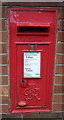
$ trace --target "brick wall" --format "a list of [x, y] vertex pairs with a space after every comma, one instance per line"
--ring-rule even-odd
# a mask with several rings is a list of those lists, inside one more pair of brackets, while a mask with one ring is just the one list
[[[64, 79], [63, 81], [64, 77], [64, 16], [63, 12], [64, 14], [64, 9], [61, 5], [60, 3], [59, 5], [56, 3], [50, 3], [52, 4], [48, 3], [49, 4], [45, 3], [44, 4], [38, 3], [26, 3], [28, 4], [24, 3], [18, 4], [16, 2], [16, 6], [15, 5], [15, 3], [3, 3], [3, 6], [0, 6], [0, 114], [3, 113], [3, 114], [10, 113], [9, 109], [10, 105], [9, 106], [10, 101], [9, 92], [10, 94], [9, 85], [9, 80], [10, 82], [9, 77], [9, 54], [8, 50], [9, 52], [8, 37], [8, 7], [32, 7], [34, 6], [35, 7], [41, 7], [46, 8], [44, 7], [54, 8], [54, 7], [58, 9], [58, 16], [57, 33], [56, 46], [55, 63], [54, 80], [53, 97], [52, 109], [53, 113], [52, 112], [48, 114], [47, 113], [48, 117], [52, 116], [53, 118], [53, 114], [57, 116], [55, 117], [59, 117], [55, 114], [58, 113], [62, 113], [64, 110], [64, 103], [61, 102], [63, 102], [64, 92]], [[41, 115], [42, 116], [44, 116], [42, 112]], [[46, 113], [45, 116], [46, 117]]]
[[60, 111], [64, 111], [64, 104], [61, 102], [63, 102], [64, 94], [64, 80], [63, 82], [64, 76], [64, 16], [63, 11], [64, 13], [64, 8], [58, 8], [58, 19], [57, 32], [57, 36], [56, 47], [56, 51], [55, 66], [55, 71], [54, 84], [53, 99], [53, 111], [57, 111], [55, 112]]
[[7, 32], [7, 24], [6, 26], [7, 22], [6, 24], [7, 20], [7, 12], [6, 14], [7, 10], [7, 7], [4, 7], [0, 6], [0, 108], [2, 107], [2, 109], [0, 109], [0, 112], [1, 114], [3, 112], [4, 113], [8, 112], [8, 51], [7, 53], [8, 49], [7, 51], [8, 47], [8, 45], [7, 41], [8, 43]]

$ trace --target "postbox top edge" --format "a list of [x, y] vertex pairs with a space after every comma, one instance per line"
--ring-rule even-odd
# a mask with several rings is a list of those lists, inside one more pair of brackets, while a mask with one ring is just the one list
[[24, 22], [18, 23], [17, 21], [17, 27], [22, 27], [20, 26], [24, 27], [28, 27], [26, 26], [31, 27], [50, 27], [50, 24], [52, 23], [39, 23], [41, 24], [37, 23], [26, 23], [28, 22], [22, 23]]
[[26, 10], [31, 11], [29, 10], [34, 11], [32, 10], [37, 11], [38, 11], [51, 12], [57, 12], [57, 8], [30, 8], [32, 7], [28, 8], [23, 8], [25, 7], [21, 8], [8, 8], [9, 11], [22, 11], [24, 10], [28, 11]]

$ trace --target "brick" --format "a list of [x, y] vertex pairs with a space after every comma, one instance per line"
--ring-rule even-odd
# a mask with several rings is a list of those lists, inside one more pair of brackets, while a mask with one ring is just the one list
[[8, 86], [2, 86], [2, 94], [4, 95], [8, 95]]
[[8, 63], [7, 60], [7, 55], [2, 55], [2, 64], [7, 64]]
[[8, 85], [8, 76], [0, 76], [0, 85]]
[[7, 45], [6, 44], [2, 44], [2, 53], [6, 53], [7, 51]]
[[0, 53], [2, 53], [2, 45], [0, 43]]
[[0, 19], [0, 31], [2, 31], [6, 30], [6, 26], [5, 23], [6, 25], [5, 19]]
[[8, 96], [0, 96], [0, 104], [8, 104]]
[[2, 113], [2, 105], [0, 105], [0, 113]]
[[2, 32], [2, 42], [6, 42], [7, 40], [7, 32]]
[[3, 3], [1, 4], [6, 5], [16, 6], [14, 5], [19, 6], [23, 6], [21, 7], [26, 6], [34, 6], [32, 7], [37, 6], [37, 7], [40, 6], [45, 7], [43, 6], [47, 7], [45, 6], [50, 7], [55, 6], [53, 7], [57, 6], [55, 7], [60, 6], [62, 6], [60, 7], [64, 6], [63, 2], [39, 2], [32, 0], [32, 2], [17, 2], [17, 0], [16, 0], [16, 4], [15, 2], [10, 2], [11, 1], [9, 0], [9, 2], [3, 2]]
[[64, 76], [56, 76], [55, 79], [55, 84], [64, 84]]
[[64, 110], [64, 104], [54, 104], [53, 110], [56, 111], [60, 111]]
[[64, 87], [62, 86], [54, 86], [54, 93], [64, 93]]
[[8, 113], [8, 105], [0, 105], [0, 113]]
[[8, 73], [7, 66], [0, 66], [0, 74], [2, 74], [5, 75], [3, 74], [7, 75]]
[[58, 32], [58, 41], [62, 41], [63, 43], [64, 39], [64, 32], [62, 31], [63, 32]]
[[0, 64], [2, 64], [2, 55], [0, 55]]
[[0, 74], [2, 74], [2, 66], [0, 66]]
[[2, 85], [7, 85], [8, 83], [8, 76], [2, 76]]
[[8, 98], [9, 100], [8, 96], [2, 96], [2, 104], [8, 104]]
[[0, 53], [6, 53], [7, 51], [7, 47], [6, 49], [7, 45], [5, 44], [0, 44]]
[[56, 66], [56, 74], [64, 74], [64, 66]]
[[0, 18], [2, 18], [2, 7], [0, 7]]
[[2, 86], [0, 86], [0, 95], [2, 95]]
[[2, 85], [2, 76], [0, 76], [0, 85]]
[[8, 63], [7, 60], [7, 55], [0, 55], [0, 64], [7, 64]]
[[59, 24], [58, 22], [58, 28], [57, 26], [58, 30], [64, 30], [64, 20], [60, 20]]
[[2, 96], [0, 96], [0, 104], [2, 104]]
[[[34, 5], [38, 7], [39, 6], [43, 6], [41, 7], [46, 6], [44, 7], [48, 6], [46, 7], [51, 7], [55, 6], [53, 7], [57, 6], [55, 7], [59, 6], [59, 2], [34, 2], [34, 0], [33, 0], [34, 4], [33, 2], [33, 7]], [[24, 3], [18, 3], [16, 4], [22, 5]], [[61, 6], [62, 6], [61, 2], [60, 5]], [[26, 4], [25, 2], [24, 4]], [[36, 1], [37, 1], [38, 0], [36, 0]]]
[[52, 102], [61, 103], [62, 103], [64, 98], [64, 95], [54, 95], [54, 101]]
[[7, 40], [7, 32], [0, 32], [0, 42], [6, 42]]
[[59, 8], [58, 11], [58, 18], [60, 19], [64, 18], [64, 8]]
[[56, 63], [59, 64], [64, 64], [64, 55], [57, 55], [56, 59]]
[[8, 70], [6, 69], [9, 67], [5, 66], [2, 66], [2, 74], [8, 74]]
[[7, 66], [0, 66], [0, 74], [2, 74], [5, 75], [3, 74], [7, 75], [8, 73]]
[[64, 53], [64, 43], [58, 43], [57, 46], [57, 52], [60, 53]]
[[7, 60], [7, 55], [2, 55], [2, 64], [7, 64], [8, 63]]
[[3, 95], [8, 95], [8, 86], [0, 86], [0, 94]]
[[5, 18], [7, 17], [7, 7], [3, 6], [0, 6], [0, 17]]
[[0, 32], [0, 42], [2, 42], [2, 32]]

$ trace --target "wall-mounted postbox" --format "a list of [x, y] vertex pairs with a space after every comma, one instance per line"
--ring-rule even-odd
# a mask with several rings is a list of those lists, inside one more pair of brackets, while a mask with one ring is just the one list
[[9, 37], [10, 55], [10, 88], [11, 106], [11, 111], [12, 113], [31, 112], [51, 111], [52, 109], [52, 88], [53, 84], [54, 66], [54, 62], [55, 48], [56, 32], [57, 14], [57, 10], [55, 9], [45, 9], [39, 8], [41, 9], [35, 8], [13, 8], [9, 9]]

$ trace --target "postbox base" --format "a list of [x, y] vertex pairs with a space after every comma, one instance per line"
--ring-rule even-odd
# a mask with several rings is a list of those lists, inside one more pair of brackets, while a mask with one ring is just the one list
[[10, 112], [15, 113], [25, 113], [38, 112], [50, 112], [52, 110], [46, 109], [36, 109], [38, 110], [34, 109], [28, 109], [30, 110], [25, 109], [23, 110], [14, 110]]

